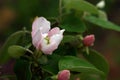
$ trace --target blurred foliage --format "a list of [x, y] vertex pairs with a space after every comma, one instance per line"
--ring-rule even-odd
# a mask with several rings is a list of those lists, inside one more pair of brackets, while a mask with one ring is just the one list
[[53, 1], [47, 0], [33, 0], [35, 1], [31, 0], [18, 0], [17, 2], [16, 0], [16, 5], [14, 7], [16, 11], [18, 16], [17, 20], [18, 21], [14, 23], [18, 23], [15, 25], [18, 26], [17, 28], [18, 29], [18, 27], [22, 27], [24, 26], [28, 28], [30, 31], [31, 27], [31, 24], [35, 17], [38, 16], [43, 16], [47, 18], [52, 17], [50, 16], [55, 17], [58, 15], [58, 8], [59, 0], [51, 0]]

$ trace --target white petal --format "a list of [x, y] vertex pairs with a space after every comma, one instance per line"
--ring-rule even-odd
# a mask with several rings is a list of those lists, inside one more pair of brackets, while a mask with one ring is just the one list
[[56, 34], [59, 34], [60, 32], [60, 31], [59, 27], [55, 27], [51, 29], [48, 33], [48, 37], [50, 37]]
[[44, 41], [42, 43], [41, 50], [46, 54], [50, 54], [48, 55], [52, 54], [52, 52], [58, 48], [58, 46], [63, 38], [63, 32], [66, 30], [62, 29], [64, 30], [59, 30], [61, 31], [57, 34], [55, 34], [50, 37], [49, 44], [45, 41], [45, 38]]
[[97, 4], [96, 6], [99, 8], [104, 8], [105, 6], [105, 2], [106, 1], [102, 0], [98, 3]]
[[63, 34], [65, 30], [66, 29], [62, 29], [61, 31], [60, 29], [60, 34], [63, 35]]
[[48, 45], [45, 40], [42, 42], [42, 46], [41, 50], [46, 54], [50, 54], [48, 55], [52, 54], [52, 52], [58, 48], [58, 46], [63, 38], [63, 35], [59, 34], [55, 34], [57, 35], [52, 35], [54, 36], [50, 37], [50, 43]]
[[55, 34], [57, 35], [53, 35], [50, 39], [50, 43], [55, 42], [58, 46], [59, 44], [63, 38], [63, 35], [61, 34]]
[[57, 50], [57, 46], [55, 42], [48, 44], [44, 43], [44, 46], [43, 44], [41, 49], [42, 50], [44, 54], [51, 55], [56, 48]]
[[32, 31], [36, 32], [36, 30], [40, 29], [41, 33], [47, 33], [50, 29], [50, 22], [46, 19], [43, 17], [39, 17], [35, 19], [32, 25]]
[[32, 32], [32, 42], [34, 46], [38, 49], [38, 48], [40, 44], [39, 44], [42, 38], [42, 34], [41, 33], [39, 29], [38, 31], [33, 34]]

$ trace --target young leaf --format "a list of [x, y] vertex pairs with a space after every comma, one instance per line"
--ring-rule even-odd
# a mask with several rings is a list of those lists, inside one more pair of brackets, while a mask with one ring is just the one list
[[120, 32], [120, 26], [116, 25], [109, 21], [107, 21], [103, 19], [98, 18], [93, 16], [85, 16], [84, 19], [87, 20], [87, 21], [97, 25], [104, 28], [113, 30], [118, 31]]
[[109, 67], [107, 62], [104, 58], [104, 57], [94, 50], [90, 50], [89, 54], [90, 53], [88, 56], [86, 53], [83, 53], [84, 57], [97, 68], [102, 71], [107, 75], [109, 71]]
[[98, 10], [95, 6], [88, 2], [83, 0], [63, 0], [64, 6], [68, 11], [71, 9], [73, 9], [79, 11], [84, 11], [95, 14], [98, 14]]
[[22, 37], [26, 34], [29, 35], [29, 32], [27, 31], [20, 31], [13, 33], [7, 40], [3, 46], [0, 52], [0, 64], [2, 64], [6, 62], [10, 59], [10, 55], [8, 53], [8, 49], [11, 45], [15, 45], [22, 42], [20, 42], [20, 41]]
[[59, 62], [59, 69], [62, 70], [66, 69], [77, 72], [90, 73], [91, 73], [94, 74], [92, 73], [98, 74], [102, 76], [104, 75], [103, 71], [98, 70], [97, 68], [88, 62], [79, 58], [71, 56], [66, 56], [62, 58], [61, 58]]
[[10, 46], [8, 49], [8, 52], [11, 57], [15, 58], [19, 58], [23, 55], [25, 54], [26, 50], [26, 49], [21, 46], [13, 45], [14, 46]]

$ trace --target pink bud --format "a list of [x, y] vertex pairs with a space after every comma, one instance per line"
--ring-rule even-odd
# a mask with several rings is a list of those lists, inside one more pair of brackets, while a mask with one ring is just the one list
[[70, 78], [70, 71], [68, 70], [63, 70], [59, 72], [58, 75], [58, 80], [69, 80]]
[[86, 36], [85, 36], [83, 40], [83, 44], [86, 46], [93, 46], [95, 40], [95, 36], [93, 35], [88, 35]]

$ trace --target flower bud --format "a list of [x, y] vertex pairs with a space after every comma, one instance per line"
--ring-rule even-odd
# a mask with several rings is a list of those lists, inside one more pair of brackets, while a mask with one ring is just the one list
[[93, 46], [95, 39], [94, 35], [89, 35], [85, 36], [83, 40], [83, 44], [86, 46]]
[[99, 8], [104, 8], [105, 6], [105, 2], [106, 1], [102, 0], [98, 3], [97, 4], [96, 6]]
[[70, 78], [70, 71], [68, 70], [63, 70], [59, 72], [58, 75], [58, 80], [69, 80]]

